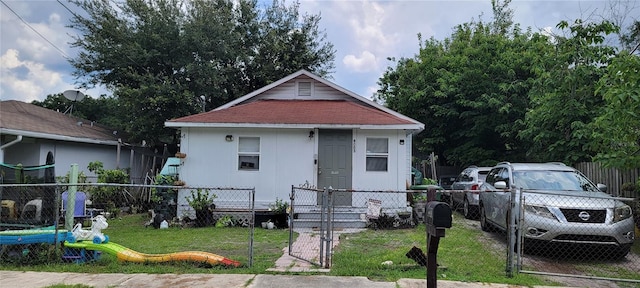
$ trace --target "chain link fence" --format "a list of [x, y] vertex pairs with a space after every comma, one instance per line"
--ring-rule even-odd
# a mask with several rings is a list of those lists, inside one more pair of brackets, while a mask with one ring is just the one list
[[[595, 193], [558, 191], [524, 190], [512, 190], [482, 191], [448, 190], [444, 198], [462, 215], [472, 215], [477, 217], [465, 217], [478, 220], [482, 230], [503, 239], [506, 252], [506, 274], [523, 273], [554, 276], [608, 280], [640, 283], [640, 248], [635, 238], [637, 231], [637, 217], [633, 210], [639, 199], [599, 196]], [[464, 199], [479, 194], [478, 206], [451, 200], [458, 193], [455, 199]]]
[[[289, 255], [306, 261], [324, 268], [330, 268], [332, 264], [332, 257], [342, 238], [368, 230], [373, 231], [380, 231], [379, 236], [394, 230], [415, 228], [419, 223], [423, 223], [423, 219], [427, 197], [427, 191], [364, 191], [337, 189], [318, 189], [306, 187], [292, 187], [291, 198], [291, 207], [292, 219], [290, 229], [290, 236]], [[426, 265], [425, 245], [424, 241], [407, 243], [405, 247], [396, 247], [407, 251], [404, 260], [408, 263]], [[380, 245], [381, 252], [389, 248], [384, 242], [372, 243], [372, 245]], [[379, 265], [375, 265], [369, 268], [377, 269]]]
[[[136, 262], [188, 261], [252, 266], [254, 258], [254, 208], [255, 190], [251, 188], [187, 187], [177, 186], [84, 183], [71, 186], [67, 184], [0, 184], [0, 196], [2, 207], [0, 222], [0, 263], [37, 264], [44, 262], [55, 263], [71, 259], [65, 246], [78, 240], [87, 240], [96, 242], [95, 238], [82, 239], [77, 235], [111, 235], [108, 241], [104, 237], [94, 245], [83, 245], [82, 254], [97, 255], [83, 250], [90, 250], [113, 254], [120, 260]], [[229, 228], [223, 231], [209, 230], [213, 233], [227, 233], [219, 237], [208, 237], [203, 232], [203, 239], [194, 237], [192, 242], [177, 242], [174, 250], [196, 247], [201, 250], [190, 254], [174, 251], [159, 251], [155, 253], [171, 252], [168, 256], [156, 257], [147, 251], [137, 251], [125, 252], [134, 255], [126, 259], [121, 252], [127, 247], [114, 247], [118, 241], [135, 242], [136, 237], [145, 237], [148, 233], [145, 229], [169, 229], [177, 234], [190, 234], [184, 230], [203, 228]], [[99, 215], [114, 225], [105, 224], [104, 231], [96, 230], [94, 226]], [[239, 259], [228, 262], [224, 259]], [[107, 242], [114, 244], [108, 247]], [[94, 260], [89, 257], [83, 260]]]
[[[422, 274], [426, 263], [426, 236], [423, 224], [426, 202], [432, 199], [448, 202], [450, 193], [465, 193], [470, 191], [375, 191], [318, 189], [311, 187], [291, 187], [289, 213], [278, 214], [273, 211], [256, 211], [254, 206], [255, 190], [250, 188], [188, 187], [149, 185], [78, 184], [74, 194], [68, 185], [56, 184], [1, 184], [0, 191], [2, 210], [0, 222], [0, 263], [24, 264], [63, 261], [65, 241], [69, 227], [81, 223], [86, 230], [97, 215], [104, 215], [111, 224], [102, 232], [110, 237], [109, 241], [129, 246], [140, 245], [131, 239], [159, 236], [148, 231], [167, 231], [164, 237], [178, 237], [172, 251], [150, 245], [136, 246], [140, 253], [163, 253], [178, 250], [199, 250], [220, 255], [250, 267], [254, 261], [273, 256], [264, 256], [263, 251], [270, 249], [272, 254], [282, 253], [282, 246], [267, 243], [263, 238], [257, 239], [254, 227], [270, 223], [276, 228], [289, 228], [289, 255], [303, 259], [324, 269], [337, 265], [354, 268], [353, 275], [373, 275], [388, 268], [381, 264], [389, 259], [401, 267], [422, 267]], [[458, 213], [453, 229], [483, 229], [482, 235], [500, 240], [489, 246], [505, 258], [507, 273], [524, 273], [607, 279], [618, 281], [640, 282], [640, 264], [638, 242], [632, 240], [636, 229], [633, 210], [639, 199], [602, 197], [587, 195], [560, 195], [545, 191], [527, 191], [517, 194], [513, 191], [490, 194], [504, 198], [502, 204], [487, 210], [481, 200], [476, 210], [478, 219], [464, 217], [464, 204], [454, 203]], [[450, 248], [441, 253], [454, 254], [463, 249]], [[261, 237], [273, 237], [265, 230], [260, 230]], [[360, 256], [366, 253], [371, 258], [363, 261]], [[445, 244], [454, 239], [444, 239]], [[452, 233], [446, 237], [457, 237]]]
[[[524, 191], [515, 195], [518, 214], [514, 214], [516, 241], [517, 253], [515, 262], [520, 273], [529, 273], [555, 275], [564, 274], [568, 276], [601, 279], [627, 280], [640, 283], [640, 259], [637, 246], [635, 252], [631, 251], [635, 242], [636, 226], [633, 213], [633, 208], [639, 199], [595, 196], [588, 193], [557, 193], [557, 191]], [[562, 270], [557, 268], [565, 265], [569, 267], [577, 267], [583, 269]], [[548, 261], [556, 265], [544, 264]], [[541, 259], [548, 260], [541, 263]]]

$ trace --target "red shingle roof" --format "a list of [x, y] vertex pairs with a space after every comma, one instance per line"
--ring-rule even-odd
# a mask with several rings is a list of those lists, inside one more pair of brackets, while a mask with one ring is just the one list
[[80, 140], [80, 138], [104, 141], [116, 141], [122, 136], [120, 132], [114, 135], [113, 130], [89, 121], [37, 106], [32, 104], [14, 100], [0, 101], [0, 128], [4, 129], [13, 130], [17, 132], [30, 132], [77, 138]]
[[372, 107], [359, 104], [351, 101], [337, 100], [261, 100], [235, 106], [220, 110], [216, 110], [175, 119], [167, 122], [198, 123], [245, 123], [268, 124], [332, 124], [355, 125], [395, 125], [416, 124], [410, 121]]

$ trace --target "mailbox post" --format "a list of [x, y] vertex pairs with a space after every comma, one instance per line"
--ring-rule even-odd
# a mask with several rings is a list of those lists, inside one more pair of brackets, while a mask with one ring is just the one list
[[450, 206], [445, 203], [436, 201], [432, 201], [427, 203], [425, 211], [425, 217], [424, 217], [426, 226], [428, 251], [427, 254], [427, 288], [437, 288], [437, 252], [440, 238], [445, 236], [445, 228], [451, 228], [452, 224], [452, 212]]

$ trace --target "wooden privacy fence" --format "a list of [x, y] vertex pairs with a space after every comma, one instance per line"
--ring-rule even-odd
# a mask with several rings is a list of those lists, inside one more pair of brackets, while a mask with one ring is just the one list
[[581, 162], [573, 166], [594, 182], [605, 184], [609, 188], [606, 190], [614, 196], [632, 198], [640, 197], [640, 195], [623, 195], [625, 194], [629, 194], [629, 192], [622, 191], [622, 185], [626, 183], [635, 183], [639, 180], [640, 174], [640, 169], [621, 170], [614, 168], [607, 168], [596, 162]]

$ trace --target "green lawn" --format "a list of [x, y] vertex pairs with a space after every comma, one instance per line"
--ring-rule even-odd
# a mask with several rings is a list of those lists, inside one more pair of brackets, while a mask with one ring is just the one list
[[238, 227], [218, 227], [188, 228], [171, 227], [167, 229], [155, 229], [151, 227], [143, 227], [148, 218], [147, 214], [126, 215], [117, 219], [109, 219], [109, 227], [101, 232], [109, 236], [110, 241], [121, 245], [141, 253], [154, 254], [167, 253], [183, 251], [204, 251], [220, 255], [241, 262], [244, 267], [236, 268], [229, 268], [222, 266], [204, 267], [191, 263], [172, 263], [150, 264], [124, 263], [118, 262], [115, 256], [104, 253], [99, 261], [80, 265], [71, 263], [59, 263], [57, 256], [51, 256], [47, 264], [14, 265], [7, 263], [2, 264], [4, 270], [61, 271], [69, 272], [102, 273], [250, 273], [263, 273], [268, 268], [272, 267], [275, 262], [282, 254], [282, 248], [288, 246], [288, 230], [277, 229], [273, 230], [261, 229], [255, 229], [254, 240], [254, 260], [252, 268], [247, 267], [249, 255], [248, 245], [250, 229]]
[[[426, 232], [424, 224], [414, 229], [386, 230], [369, 230], [355, 234], [346, 234], [342, 235], [339, 246], [334, 253], [330, 275], [357, 275], [366, 276], [373, 280], [386, 281], [395, 281], [401, 278], [411, 278], [426, 279], [426, 268], [418, 265], [414, 260], [407, 258], [405, 254], [414, 246], [422, 249], [426, 254]], [[519, 274], [512, 278], [506, 277], [505, 268], [505, 251], [497, 251], [487, 243], [478, 240], [482, 233], [479, 229], [471, 229], [457, 224], [455, 219], [461, 215], [454, 214], [454, 225], [451, 229], [447, 229], [445, 237], [440, 239], [437, 257], [439, 266], [437, 279], [470, 282], [485, 282], [515, 284], [528, 286], [533, 285], [553, 285], [554, 283], [545, 281], [540, 277], [523, 274]], [[393, 261], [393, 265], [388, 266], [380, 264], [385, 261]]]
[[[24, 264], [2, 263], [3, 270], [23, 270], [61, 272], [108, 273], [247, 273], [253, 274], [266, 273], [266, 269], [273, 267], [275, 262], [282, 255], [282, 249], [288, 245], [288, 230], [280, 229], [255, 229], [253, 267], [247, 267], [248, 253], [249, 229], [237, 227], [231, 228], [186, 228], [172, 227], [164, 229], [145, 228], [146, 214], [137, 214], [109, 220], [109, 228], [103, 231], [114, 242], [142, 253], [154, 254], [184, 251], [204, 251], [214, 253], [241, 262], [244, 266], [237, 268], [230, 268], [222, 266], [205, 267], [192, 263], [153, 263], [147, 264], [121, 263], [113, 256], [104, 254], [99, 261], [82, 264], [61, 263], [59, 256], [50, 256], [47, 264]], [[416, 229], [368, 230], [353, 234], [342, 234], [339, 246], [334, 250], [330, 275], [341, 276], [365, 276], [373, 280], [384, 281], [395, 281], [401, 278], [426, 279], [426, 269], [404, 255], [414, 246], [421, 248], [426, 254], [426, 234], [424, 225], [419, 225]], [[527, 286], [538, 285], [555, 285], [541, 277], [527, 274], [518, 274], [512, 278], [506, 277], [504, 247], [487, 240], [479, 229], [460, 224], [462, 215], [454, 212], [454, 225], [440, 241], [438, 256], [438, 279], [471, 282], [485, 282], [515, 284]], [[381, 265], [385, 261], [392, 261], [393, 265]]]

